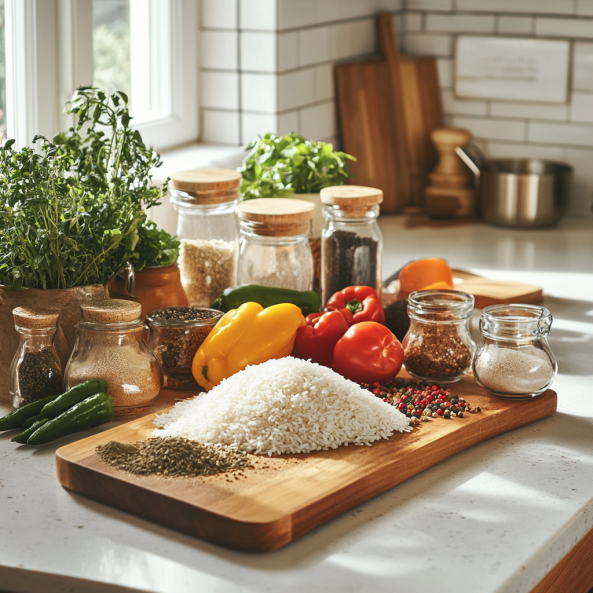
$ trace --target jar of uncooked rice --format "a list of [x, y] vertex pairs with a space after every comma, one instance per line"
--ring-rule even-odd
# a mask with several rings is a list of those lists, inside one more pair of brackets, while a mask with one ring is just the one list
[[466, 293], [450, 290], [426, 290], [413, 292], [408, 298], [408, 313], [410, 320], [410, 327], [403, 341], [405, 367], [411, 376], [429, 383], [452, 383], [460, 380], [470, 368], [475, 350], [475, 344], [470, 333], [469, 324], [474, 306], [474, 297]]
[[553, 319], [551, 313], [546, 308], [530, 305], [495, 305], [484, 308], [480, 321], [480, 329], [484, 340], [476, 352], [473, 364], [473, 369], [476, 381], [493, 395], [501, 397], [522, 399], [539, 395], [549, 388], [557, 374], [557, 362], [549, 346], [547, 337], [550, 331]]
[[145, 325], [140, 319], [141, 307], [139, 303], [117, 299], [106, 299], [86, 302], [81, 305], [82, 320], [76, 325], [76, 341], [65, 372], [66, 389], [91, 379], [105, 380], [108, 385], [108, 392], [114, 399], [115, 414], [119, 416], [138, 413], [153, 402], [160, 392], [163, 382], [161, 370], [156, 358], [149, 348], [143, 336]]
[[162, 369], [166, 386], [171, 389], [194, 390], [202, 390], [192, 376], [192, 365], [196, 352], [224, 313], [213, 309], [192, 307], [169, 307], [164, 309], [152, 311], [147, 314], [146, 321], [150, 329], [150, 336], [149, 347], [156, 357]]
[[241, 232], [238, 279], [240, 284], [255, 284], [304, 291], [312, 289], [314, 273], [313, 256], [309, 240], [314, 209], [315, 205], [298, 199], [282, 198], [262, 198], [242, 202], [238, 208]]
[[170, 188], [171, 200], [178, 215], [177, 234], [180, 241], [180, 253], [178, 261], [181, 275], [181, 281], [187, 296], [189, 305], [195, 307], [208, 307], [219, 297], [223, 290], [236, 284], [238, 248], [238, 226], [236, 215], [241, 179], [241, 175], [234, 170], [220, 169], [196, 169], [176, 173], [172, 175]]

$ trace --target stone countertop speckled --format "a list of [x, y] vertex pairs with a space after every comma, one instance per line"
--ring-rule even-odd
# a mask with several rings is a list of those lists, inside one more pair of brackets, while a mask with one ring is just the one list
[[[9, 442], [12, 435], [0, 434], [0, 590], [15, 592], [81, 592], [146, 591], [163, 593], [216, 592], [299, 592], [305, 590], [330, 592], [449, 593], [528, 593], [593, 525], [593, 399], [589, 393], [593, 374], [593, 225], [580, 221], [565, 221], [559, 229], [540, 231], [514, 231], [476, 225], [445, 229], [405, 229], [400, 217], [381, 217], [385, 243], [384, 277], [415, 257], [444, 256], [451, 265], [500, 279], [515, 279], [544, 286], [547, 306], [555, 316], [550, 343], [558, 359], [560, 372], [553, 387], [559, 394], [558, 413], [553, 417], [484, 442], [445, 461], [269, 555], [252, 555], [226, 550], [126, 514], [67, 491], [58, 484], [54, 474], [54, 451], [68, 440], [34, 450]], [[0, 404], [2, 414], [10, 408]]]

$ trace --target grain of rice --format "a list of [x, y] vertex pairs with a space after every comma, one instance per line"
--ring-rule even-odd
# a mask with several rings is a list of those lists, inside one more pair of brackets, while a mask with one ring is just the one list
[[410, 430], [408, 419], [394, 407], [386, 405], [372, 394], [326, 367], [302, 360], [288, 357], [251, 366], [227, 379], [218, 386], [192, 400], [177, 403], [172, 410], [155, 418], [153, 437], [182, 437], [208, 444], [224, 444], [249, 453], [262, 454], [308, 453], [312, 451], [334, 449], [344, 444], [367, 445], [383, 438], [387, 439], [396, 431], [402, 432]]

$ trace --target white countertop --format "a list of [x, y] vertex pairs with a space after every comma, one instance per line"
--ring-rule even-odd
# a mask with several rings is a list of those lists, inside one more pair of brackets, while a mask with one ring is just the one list
[[528, 593], [593, 525], [593, 364], [593, 226], [582, 221], [566, 220], [560, 229], [541, 231], [510, 231], [479, 225], [442, 229], [404, 229], [401, 217], [383, 217], [381, 224], [385, 237], [385, 277], [415, 257], [444, 256], [452, 266], [478, 272], [493, 278], [516, 279], [544, 286], [547, 305], [555, 317], [550, 342], [559, 362], [559, 374], [553, 387], [559, 394], [558, 412], [554, 417], [495, 438], [462, 452], [275, 552], [261, 556], [230, 551], [171, 531], [69, 492], [59, 485], [54, 474], [54, 451], [68, 440], [34, 450], [10, 442], [11, 434], [0, 433], [0, 591], [27, 592], [149, 591], [163, 593], [205, 593], [322, 591], [326, 592], [455, 593]]

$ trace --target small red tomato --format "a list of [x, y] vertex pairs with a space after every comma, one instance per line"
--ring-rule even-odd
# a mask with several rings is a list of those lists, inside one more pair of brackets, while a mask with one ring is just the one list
[[392, 332], [385, 326], [376, 322], [369, 321], [352, 325], [345, 334], [335, 345], [333, 360], [335, 370], [350, 380], [361, 383], [369, 383], [373, 381], [385, 382], [394, 378], [401, 368], [404, 356], [402, 345]]

